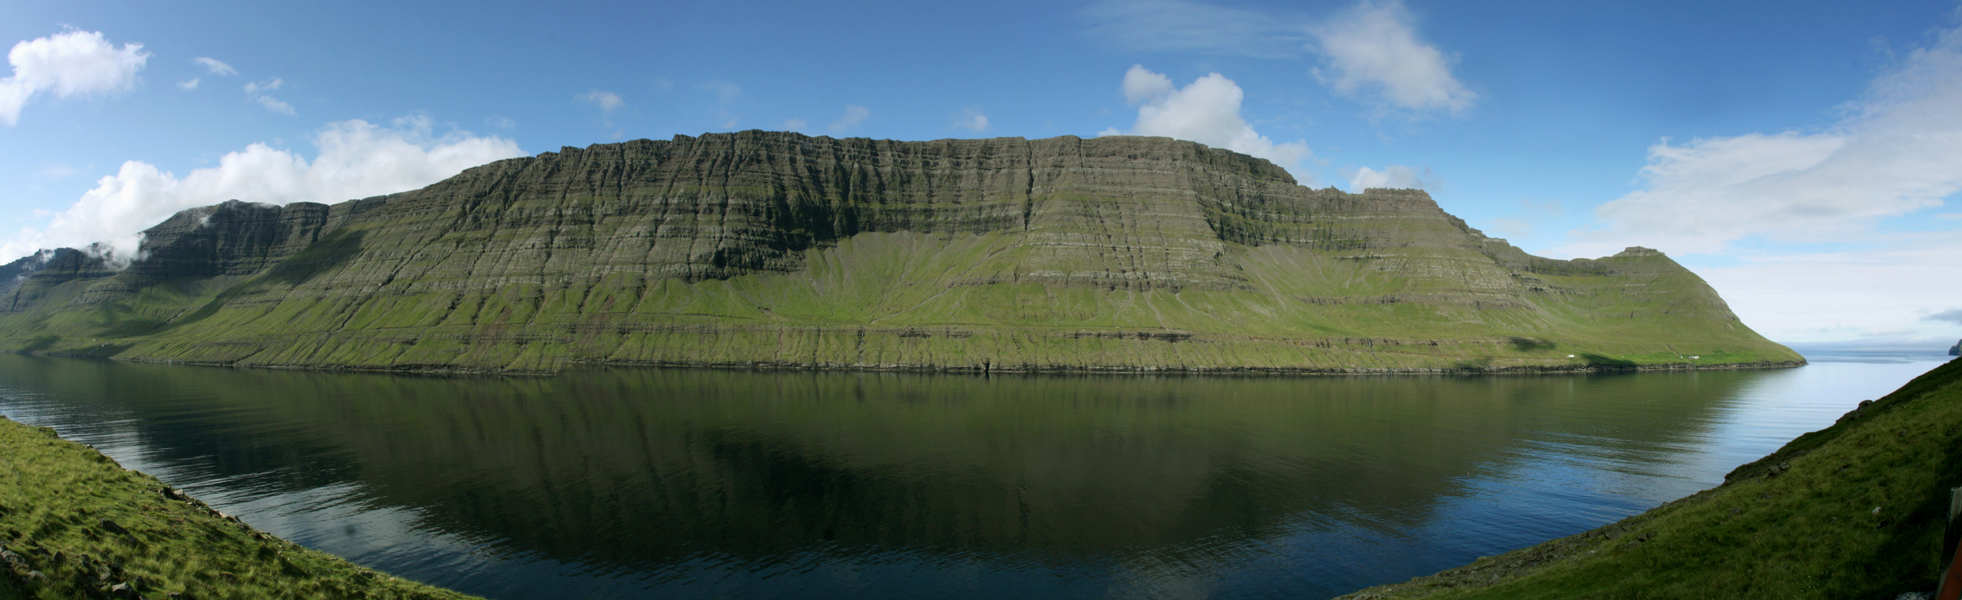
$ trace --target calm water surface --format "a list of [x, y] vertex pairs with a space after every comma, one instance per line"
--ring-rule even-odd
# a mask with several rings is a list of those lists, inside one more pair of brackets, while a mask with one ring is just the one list
[[223, 369], [0, 355], [0, 413], [97, 446], [122, 464], [157, 476], [266, 531], [395, 574], [494, 598], [751, 598], [920, 597], [1317, 598], [1420, 575], [1604, 524], [1719, 483], [1724, 473], [1947, 360], [1944, 356], [1819, 355], [1811, 366], [1791, 370], [1574, 376], [1300, 378], [999, 376], [603, 369], [550, 378], [449, 378]]

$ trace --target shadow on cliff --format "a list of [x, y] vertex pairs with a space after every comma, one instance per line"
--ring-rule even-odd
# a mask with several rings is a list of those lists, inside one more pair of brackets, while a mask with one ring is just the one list
[[1551, 341], [1520, 337], [1510, 337], [1508, 341], [1516, 351], [1529, 352], [1544, 350], [1553, 350], [1557, 348], [1558, 344]]
[[1581, 353], [1578, 357], [1593, 366], [1625, 368], [1633, 369], [1638, 366], [1635, 362], [1628, 360], [1614, 358], [1598, 354], [1588, 353]]
[[321, 274], [338, 268], [359, 253], [366, 232], [339, 230], [317, 241], [306, 249], [276, 264], [263, 276], [264, 280], [295, 286], [307, 283]]
[[341, 266], [358, 254], [365, 231], [338, 231], [310, 245], [307, 249], [276, 264], [263, 275], [227, 289], [193, 313], [171, 321], [165, 328], [175, 328], [201, 321], [215, 314], [232, 299], [245, 293], [262, 289], [265, 283], [275, 283], [290, 286], [299, 286]]

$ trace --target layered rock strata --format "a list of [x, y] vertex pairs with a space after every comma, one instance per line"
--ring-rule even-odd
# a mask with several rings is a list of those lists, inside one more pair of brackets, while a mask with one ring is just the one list
[[0, 294], [0, 332], [11, 349], [201, 363], [320, 368], [553, 371], [580, 363], [968, 370], [1136, 370], [1337, 372], [1559, 370], [1795, 364], [1803, 359], [1749, 331], [1703, 281], [1656, 251], [1636, 248], [1605, 259], [1564, 261], [1534, 257], [1465, 225], [1418, 190], [1310, 190], [1267, 161], [1167, 138], [1118, 137], [894, 142], [753, 131], [573, 148], [484, 165], [421, 190], [337, 204], [260, 205], [234, 201], [181, 213], [148, 231], [138, 260], [117, 272], [85, 253], [58, 271], [59, 257]]

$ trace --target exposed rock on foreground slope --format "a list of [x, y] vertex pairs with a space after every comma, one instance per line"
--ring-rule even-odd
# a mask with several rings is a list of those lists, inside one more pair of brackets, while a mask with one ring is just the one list
[[753, 131], [575, 148], [484, 165], [421, 190], [336, 204], [259, 205], [234, 201], [181, 213], [147, 231], [140, 259], [119, 272], [89, 252], [50, 253], [0, 288], [0, 349], [230, 365], [411, 370], [552, 371], [582, 363], [1000, 371], [1109, 370], [1336, 372], [1567, 370], [1799, 364], [1800, 356], [1749, 331], [1704, 282], [1660, 253], [1638, 247], [1598, 261], [1536, 258], [1466, 226], [1420, 191], [1307, 189], [1265, 160], [1166, 138], [1119, 137], [892, 142]]

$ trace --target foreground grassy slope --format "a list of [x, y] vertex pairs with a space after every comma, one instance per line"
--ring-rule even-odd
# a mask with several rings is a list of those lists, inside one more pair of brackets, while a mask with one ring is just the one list
[[303, 598], [460, 599], [468, 596], [378, 573], [268, 535], [226, 517], [146, 475], [123, 469], [92, 448], [57, 438], [51, 429], [30, 427], [0, 417], [0, 548], [0, 599], [126, 597], [218, 599]]
[[1886, 599], [1909, 591], [1933, 591], [1951, 490], [1962, 482], [1962, 361], [1950, 361], [1867, 406], [1849, 413], [1832, 427], [1800, 436], [1773, 454], [1734, 470], [1722, 485], [1597, 530], [1494, 557], [1439, 574], [1344, 596], [1355, 599], [1412, 598], [1779, 598]]
[[149, 231], [145, 259], [118, 273], [72, 254], [10, 290], [0, 282], [0, 350], [255, 366], [396, 369], [554, 371], [581, 363], [975, 370], [1236, 370], [1318, 372], [1553, 370], [1798, 364], [1800, 356], [1749, 331], [1701, 279], [1655, 251], [1636, 249], [1599, 260], [1558, 261], [1533, 257], [1465, 226], [1417, 190], [1370, 190], [1362, 195], [1304, 188], [1268, 162], [1185, 142], [1155, 138], [879, 142], [748, 132], [598, 146], [494, 163], [416, 192], [327, 206], [256, 207], [235, 202], [186, 212]]

